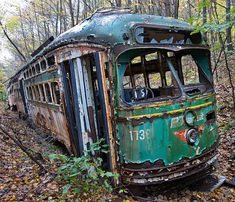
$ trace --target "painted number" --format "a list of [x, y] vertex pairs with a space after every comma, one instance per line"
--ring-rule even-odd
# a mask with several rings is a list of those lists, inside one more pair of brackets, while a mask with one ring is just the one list
[[148, 130], [139, 130], [139, 131], [137, 130], [129, 131], [131, 141], [139, 141], [139, 140], [141, 141], [149, 138], [150, 130], [151, 129], [146, 129]]

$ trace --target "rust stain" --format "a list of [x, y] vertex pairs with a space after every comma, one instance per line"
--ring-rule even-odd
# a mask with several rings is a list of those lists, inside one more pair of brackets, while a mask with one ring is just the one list
[[101, 71], [103, 84], [104, 94], [105, 103], [107, 115], [107, 119], [109, 135], [110, 143], [110, 149], [112, 164], [112, 171], [115, 173], [117, 173], [117, 168], [115, 152], [115, 142], [112, 131], [113, 131], [112, 127], [111, 110], [109, 102], [108, 93], [107, 85], [106, 83], [105, 66], [105, 53], [103, 52], [100, 53]]

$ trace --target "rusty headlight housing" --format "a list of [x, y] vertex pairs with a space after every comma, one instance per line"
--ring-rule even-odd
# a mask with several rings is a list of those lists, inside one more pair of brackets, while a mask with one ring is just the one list
[[192, 128], [188, 130], [186, 134], [186, 139], [189, 145], [194, 145], [198, 143], [199, 141], [199, 134], [197, 129], [193, 128]]

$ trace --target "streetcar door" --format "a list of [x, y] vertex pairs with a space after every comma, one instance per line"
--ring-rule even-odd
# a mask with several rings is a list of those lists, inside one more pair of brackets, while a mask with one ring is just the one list
[[78, 94], [75, 75], [74, 64], [75, 60], [70, 60], [64, 61], [60, 64], [61, 68], [63, 86], [64, 94], [64, 108], [66, 115], [67, 120], [71, 136], [71, 143], [73, 151], [78, 155], [82, 155], [83, 151], [83, 147], [80, 121], [79, 118], [79, 111]]
[[94, 106], [94, 98], [92, 88], [91, 76], [90, 69], [84, 64], [82, 64], [86, 61], [78, 57], [73, 59], [61, 62], [61, 67], [64, 90], [64, 94], [65, 108], [67, 120], [69, 126], [71, 137], [71, 144], [74, 148], [72, 149], [76, 151], [78, 155], [82, 155], [84, 151], [89, 150], [92, 143], [96, 142], [97, 138], [96, 116]]

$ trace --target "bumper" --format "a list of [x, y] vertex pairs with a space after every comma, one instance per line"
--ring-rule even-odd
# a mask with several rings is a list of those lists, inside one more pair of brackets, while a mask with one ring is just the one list
[[[174, 181], [189, 177], [198, 173], [202, 175], [204, 170], [207, 170], [215, 165], [218, 155], [216, 150], [215, 148], [210, 150], [199, 156], [192, 159], [186, 159], [182, 160], [179, 162], [169, 166], [153, 166], [146, 168], [137, 169], [135, 165], [135, 168], [125, 167], [122, 168], [122, 179], [123, 183], [131, 185], [143, 185], [160, 184]], [[141, 165], [138, 166], [141, 167]]]

